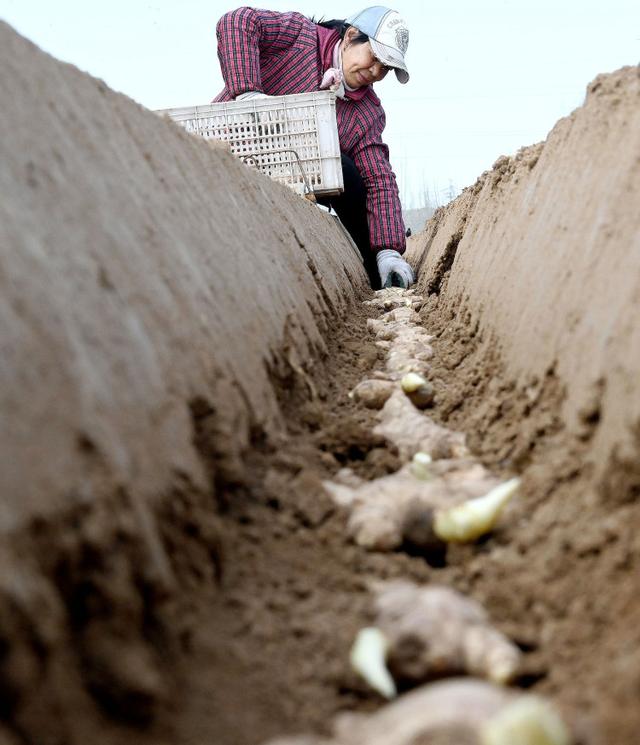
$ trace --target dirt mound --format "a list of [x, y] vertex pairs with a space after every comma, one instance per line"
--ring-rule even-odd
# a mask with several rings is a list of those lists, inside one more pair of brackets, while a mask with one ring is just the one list
[[[322, 329], [351, 302], [350, 288], [363, 289], [359, 261], [330, 218], [267, 179], [246, 169], [224, 149], [206, 146], [71, 67], [56, 63], [3, 25], [3, 96], [16, 104], [3, 112], [2, 231], [5, 334], [11, 329], [5, 352], [3, 391], [3, 473], [12, 522], [94, 499], [94, 492], [114, 486], [147, 495], [163, 492], [177, 471], [196, 483], [202, 483], [202, 470], [191, 442], [192, 418], [188, 403], [204, 396], [212, 407], [227, 406], [232, 413], [228, 436], [229, 456], [247, 446], [251, 428], [273, 431], [279, 417], [270, 378], [285, 361], [282, 349], [293, 359], [304, 360], [323, 350]], [[97, 484], [87, 483], [87, 458], [91, 461]], [[26, 495], [23, 476], [31, 473]], [[15, 370], [32, 371], [16, 379]], [[327, 239], [337, 247], [326, 251]]]
[[[51, 59], [3, 24], [0, 28], [3, 69], [0, 91], [6, 105], [0, 117], [2, 151], [0, 216], [2, 355], [0, 370], [0, 470], [2, 474], [3, 557], [0, 620], [4, 717], [32, 743], [93, 740], [97, 713], [84, 692], [90, 690], [103, 711], [145, 723], [176, 686], [165, 660], [180, 634], [160, 617], [179, 591], [188, 566], [210, 581], [220, 571], [219, 532], [215, 519], [225, 484], [241, 485], [246, 480], [244, 456], [251, 447], [274, 447], [285, 428], [277, 393], [283, 380], [306, 388], [313, 362], [327, 355], [326, 337], [367, 287], [361, 261], [333, 219], [283, 187], [245, 167], [227, 151], [198, 140], [74, 68]], [[56, 708], [74, 715], [53, 721]]]
[[640, 612], [635, 577], [640, 560], [640, 545], [636, 538], [640, 524], [640, 306], [640, 68], [628, 68], [598, 78], [589, 86], [585, 105], [557, 124], [545, 142], [522, 150], [513, 158], [502, 158], [453, 204], [438, 211], [423, 233], [413, 239], [409, 253], [420, 268], [419, 287], [430, 294], [421, 317], [437, 338], [439, 395], [436, 409], [442, 421], [469, 432], [469, 442], [489, 465], [523, 474], [525, 490], [516, 523], [487, 562], [472, 562], [469, 581], [475, 595], [504, 617], [518, 620], [519, 632], [541, 664], [538, 687], [593, 718], [589, 731], [595, 743], [631, 743], [637, 741], [637, 672]]
[[590, 451], [599, 477], [612, 461], [630, 458], [637, 445], [636, 425], [640, 419], [640, 326], [637, 321], [637, 307], [640, 294], [640, 213], [637, 208], [640, 183], [638, 159], [640, 152], [640, 68], [626, 68], [614, 74], [600, 76], [589, 86], [585, 105], [555, 126], [545, 143], [523, 149], [513, 158], [503, 157], [453, 204], [439, 211], [421, 239], [412, 244], [413, 255], [421, 267], [419, 286], [440, 297], [440, 309], [455, 309], [457, 319], [468, 313], [468, 326], [477, 325], [520, 387], [536, 389], [551, 372], [567, 391], [560, 417], [574, 431], [584, 428], [584, 420], [599, 418]]

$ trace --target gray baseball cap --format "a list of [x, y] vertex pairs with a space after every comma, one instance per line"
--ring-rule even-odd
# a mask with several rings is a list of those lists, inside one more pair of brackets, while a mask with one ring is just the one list
[[376, 58], [385, 65], [394, 68], [398, 81], [403, 84], [408, 82], [409, 76], [404, 57], [408, 47], [409, 33], [407, 23], [396, 11], [383, 6], [371, 6], [346, 19], [347, 23], [369, 36], [372, 51]]

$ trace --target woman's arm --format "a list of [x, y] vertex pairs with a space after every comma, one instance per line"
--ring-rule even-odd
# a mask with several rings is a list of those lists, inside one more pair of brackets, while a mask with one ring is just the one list
[[406, 239], [400, 199], [396, 178], [390, 163], [388, 146], [382, 141], [382, 134], [386, 121], [383, 109], [377, 105], [374, 117], [369, 118], [371, 111], [367, 111], [362, 134], [353, 149], [352, 156], [362, 176], [367, 192], [367, 207], [371, 246], [375, 253], [383, 249], [391, 249], [403, 253], [406, 247]]
[[260, 55], [272, 55], [285, 51], [298, 42], [305, 23], [304, 16], [297, 13], [282, 13], [245, 7], [241, 7], [222, 16], [218, 22], [216, 29], [218, 45], [218, 56], [222, 73], [226, 88], [232, 98], [248, 91], [264, 91], [260, 63]]

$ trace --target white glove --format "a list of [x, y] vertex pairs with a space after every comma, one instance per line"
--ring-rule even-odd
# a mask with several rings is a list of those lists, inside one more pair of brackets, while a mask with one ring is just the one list
[[248, 91], [239, 95], [234, 99], [237, 101], [246, 100], [269, 97], [268, 95], [262, 92], [258, 91]]
[[398, 251], [391, 249], [383, 249], [376, 254], [377, 264], [382, 286], [383, 288], [394, 287], [408, 288], [414, 282], [413, 272], [410, 266], [402, 257]]

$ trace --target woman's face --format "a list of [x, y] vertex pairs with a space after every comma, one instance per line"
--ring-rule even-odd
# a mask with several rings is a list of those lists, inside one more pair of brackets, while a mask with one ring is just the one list
[[375, 58], [369, 42], [361, 43], [354, 43], [353, 39], [359, 34], [357, 28], [351, 27], [346, 31], [342, 44], [342, 64], [345, 82], [350, 88], [359, 88], [383, 80], [390, 68], [384, 65]]

